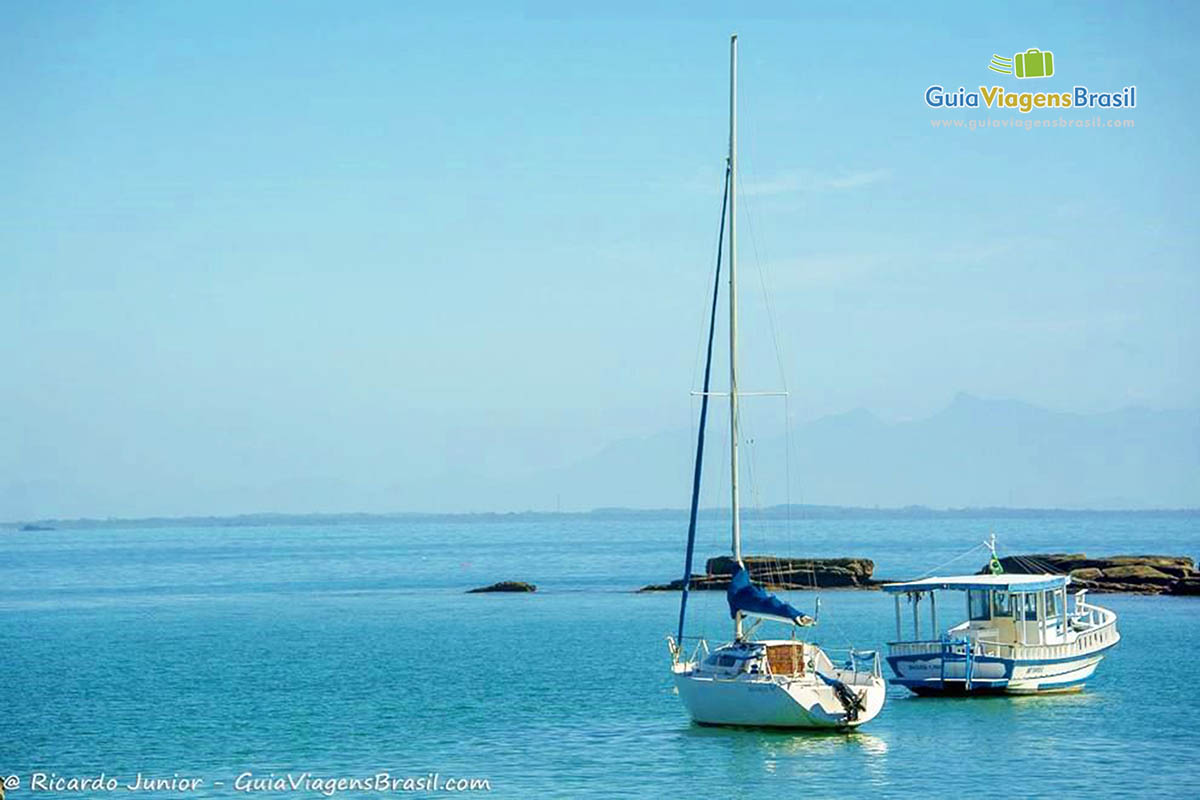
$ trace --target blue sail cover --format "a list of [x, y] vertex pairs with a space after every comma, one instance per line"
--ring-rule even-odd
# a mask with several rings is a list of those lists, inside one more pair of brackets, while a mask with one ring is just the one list
[[726, 591], [731, 617], [735, 617], [738, 612], [800, 625], [811, 625], [811, 619], [793, 606], [761, 588], [753, 585], [747, 570], [739, 564]]

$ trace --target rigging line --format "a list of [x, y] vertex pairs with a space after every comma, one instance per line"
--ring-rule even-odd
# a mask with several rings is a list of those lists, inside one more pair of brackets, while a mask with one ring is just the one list
[[785, 460], [785, 540], [790, 553], [792, 545], [791, 497], [790, 493], [791, 479], [790, 452], [791, 448], [789, 424], [790, 408], [786, 393], [784, 399]]
[[742, 425], [746, 455], [745, 459], [748, 475], [748, 481], [753, 499], [752, 507], [756, 513], [760, 528], [768, 527], [762, 524], [762, 506], [756, 459], [757, 455], [757, 440], [754, 423], [748, 419], [746, 415], [742, 415], [738, 417]]
[[[750, 193], [746, 192], [741, 173], [755, 175], [757, 166], [756, 152], [750, 152], [750, 161], [743, 161], [743, 170], [737, 177], [743, 200], [743, 217], [747, 223], [758, 276], [766, 310], [781, 382], [785, 391], [789, 387], [777, 330], [776, 317], [764, 277], [763, 259], [760, 255], [760, 249], [753, 221], [755, 214], [753, 207], [754, 202]], [[749, 119], [751, 127], [756, 129], [756, 116], [752, 113], [746, 113], [752, 106], [746, 102], [745, 92], [743, 90], [743, 117]], [[748, 151], [754, 151], [757, 135], [750, 137]]]
[[[716, 498], [715, 504], [710, 499], [709, 512], [709, 523], [703, 531], [702, 543], [710, 553], [719, 553], [728, 549], [727, 531], [722, 528], [724, 510], [719, 503], [729, 496], [729, 471], [725, 469], [717, 470], [716, 481], [709, 484], [710, 496]], [[701, 631], [707, 631], [705, 620], [710, 620], [714, 615], [713, 610], [724, 606], [724, 593], [719, 591], [703, 591], [701, 602], [708, 616], [701, 616]], [[729, 451], [729, 437], [720, 436], [718, 457], [713, 463], [728, 463]], [[720, 412], [725, 409], [719, 404], [717, 418], [720, 419]], [[704, 573], [708, 573], [706, 558]], [[698, 539], [702, 537], [699, 530]]]
[[1049, 562], [1043, 559], [1033, 558], [1019, 555], [1009, 556], [1019, 566], [1028, 570], [1028, 574], [1032, 574], [1053, 573], [1053, 565]]
[[1036, 558], [1038, 559], [1033, 559], [1034, 563], [1045, 573], [1054, 573], [1056, 569], [1052, 562], [1051, 562], [1046, 559]]
[[[697, 542], [701, 549], [713, 553], [719, 553], [728, 548], [727, 533], [722, 530], [720, 524], [725, 510], [719, 503], [729, 496], [729, 470], [717, 470], [715, 478], [711, 478], [704, 491], [708, 492], [710, 498], [707, 513], [708, 524], [702, 526], [699, 517], [697, 523]], [[724, 606], [724, 591], [703, 591], [699, 597], [694, 599], [692, 606], [699, 604], [703, 612], [698, 619], [699, 625], [698, 632], [701, 637], [707, 637], [707, 625], [714, 616], [714, 610]], [[710, 459], [711, 463], [728, 463], [729, 438], [721, 435], [718, 439], [719, 449], [716, 459]], [[713, 424], [719, 426], [722, 412], [728, 407], [719, 404], [715, 407]], [[708, 572], [706, 558], [704, 572]]]
[[[701, 356], [704, 351], [705, 320], [707, 308], [705, 303], [696, 303], [700, 307], [698, 324], [696, 325], [697, 335], [693, 365], [693, 370], [689, 386], [695, 386], [701, 360]], [[721, 244], [721, 237], [723, 232], [719, 230], [715, 237], [715, 246], [719, 248]], [[701, 295], [701, 299], [707, 297], [706, 293]], [[695, 420], [694, 415], [689, 420]]]
[[854, 640], [849, 634], [837, 621], [836, 615], [829, 620], [834, 630], [835, 635], [839, 637], [841, 641], [847, 643], [847, 649], [853, 649], [852, 643]]
[[[756, 440], [753, 434], [753, 424], [743, 413], [739, 418], [742, 436], [742, 447], [739, 452], [746, 469], [745, 484], [749, 488], [752, 501], [744, 507], [743, 511], [754, 510], [756, 513], [749, 517], [754, 521], [751, 525], [744, 525], [749, 519], [743, 518], [743, 544], [749, 538], [752, 542], [757, 540], [761, 546], [761, 531], [762, 527], [761, 510], [757, 488], [757, 472], [755, 468], [755, 445]], [[769, 564], [764, 570], [769, 582], [770, 574]], [[750, 536], [745, 535], [749, 532]]]
[[[766, 269], [759, 251], [758, 240], [753, 222], [752, 203], [742, 185], [743, 193], [747, 198], [744, 203], [744, 216], [747, 222], [764, 304], [766, 310], [780, 378], [784, 391], [785, 408], [784, 419], [785, 473], [785, 540], [790, 551], [792, 543], [791, 536], [792, 530], [790, 490], [791, 486], [790, 469], [791, 452], [790, 421], [790, 411], [787, 392], [789, 383], [785, 361], [778, 331], [778, 323], [771, 292], [767, 287]], [[740, 174], [738, 180], [742, 184]]]
[[[774, 282], [768, 280], [769, 268], [764, 257], [760, 256], [758, 239], [754, 226], [752, 208], [754, 202], [742, 185], [744, 201], [744, 216], [747, 223], [768, 318], [782, 384], [785, 391], [785, 501], [785, 528], [788, 547], [791, 548], [792, 524], [790, 463], [792, 453], [791, 430], [791, 417], [787, 390], [789, 385], [787, 363], [778, 333], [778, 320], [772, 299], [773, 295], [767, 284]], [[748, 159], [743, 160], [743, 173], [754, 175], [758, 164], [756, 146], [757, 137], [756, 115], [750, 110], [754, 108], [752, 94], [743, 90], [743, 116], [748, 122], [748, 126], [755, 135], [748, 137]]]
[[[772, 300], [772, 294], [768, 289], [765, 269], [753, 220], [755, 215], [751, 195], [746, 191], [740, 173], [737, 179], [744, 198], [743, 216], [747, 223], [765, 308], [766, 310], [780, 378], [784, 391], [785, 500], [784, 529], [785, 546], [791, 556], [792, 540], [790, 477], [791, 440], [789, 427], [788, 384], [787, 370], [778, 332], [777, 317]], [[749, 159], [743, 161], [743, 172], [749, 175], [756, 174], [757, 160], [755, 146], [758, 136], [749, 137]], [[756, 129], [756, 117], [754, 113], [744, 113], [754, 106], [743, 93], [743, 116], [748, 119], [750, 128]], [[761, 512], [761, 498], [758, 493], [759, 485], [754, 483], [756, 503]], [[776, 572], [782, 575], [782, 564]]]
[[967, 550], [940, 564], [923, 573], [913, 580], [918, 580], [929, 576], [941, 568], [962, 558], [978, 549], [987, 547], [986, 543], [982, 542], [973, 546]]
[[[755, 264], [769, 324], [769, 328], [774, 346], [780, 380], [786, 392], [788, 384], [782, 349], [778, 334], [778, 327], [773, 302], [766, 283], [763, 261], [759, 253], [758, 241], [751, 211], [752, 202], [748, 199], [743, 202], [744, 207], [743, 216], [746, 221], [755, 258]], [[746, 194], [740, 174], [738, 180], [744, 196]]]
[[[703, 460], [704, 437], [708, 406], [708, 395], [704, 394], [701, 401], [701, 412], [697, 440], [684, 575], [682, 584], [677, 641], [682, 641], [688, 595], [690, 587]], [[708, 338], [708, 347], [704, 377], [704, 392], [708, 392], [711, 374], [712, 356], [720, 282], [721, 252], [726, 216], [730, 195], [730, 169], [727, 165], [723, 190], [722, 207], [719, 229], [715, 275]]]
[[[704, 324], [707, 309], [705, 303], [701, 302], [696, 304], [700, 308], [698, 321], [696, 326], [697, 334], [693, 364], [693, 369], [688, 386], [695, 386], [701, 360], [701, 356], [704, 351]], [[689, 404], [688, 417], [688, 425], [693, 437], [697, 435], [696, 424], [696, 410], [695, 393], [692, 393], [692, 400]], [[713, 246], [719, 250], [722, 243], [723, 230], [719, 230], [714, 236]], [[707, 297], [705, 292], [701, 297]], [[726, 172], [729, 167], [726, 163]]]
[[789, 383], [783, 350], [778, 332], [778, 323], [771, 292], [767, 285], [766, 272], [763, 262], [759, 255], [757, 238], [753, 223], [749, 200], [747, 202], [745, 215], [750, 233], [751, 242], [755, 254], [756, 266], [774, 348], [781, 382], [783, 386], [784, 404], [785, 486], [785, 520], [784, 525], [787, 544], [790, 550], [792, 529], [791, 506], [791, 484], [790, 469], [792, 445], [790, 423]]
[[[762, 500], [763, 483], [759, 467], [756, 428], [754, 420], [741, 416], [744, 434], [744, 460], [747, 470], [747, 480], [753, 500], [750, 506], [754, 511], [753, 524], [750, 529], [760, 546], [769, 545], [771, 538], [762, 536], [764, 532], [776, 529], [772, 519], [764, 511]], [[769, 560], [765, 561], [762, 570], [767, 582], [779, 585], [783, 583], [783, 566], [779, 556], [771, 551]]]
[[[762, 291], [781, 380], [784, 390], [788, 389], [788, 384], [782, 349], [780, 345], [777, 330], [776, 316], [770, 294], [767, 290], [763, 264], [764, 259], [760, 256], [758, 240], [753, 221], [755, 215], [752, 208], [754, 202], [750, 194], [745, 189], [742, 173], [756, 175], [757, 162], [755, 145], [758, 135], [750, 136], [747, 149], [749, 160], [743, 160], [743, 168], [737, 177], [743, 199], [743, 217], [747, 223], [756, 266]], [[742, 116], [749, 121], [749, 127], [757, 131], [755, 114], [751, 110], [752, 106], [743, 90], [742, 105]]]

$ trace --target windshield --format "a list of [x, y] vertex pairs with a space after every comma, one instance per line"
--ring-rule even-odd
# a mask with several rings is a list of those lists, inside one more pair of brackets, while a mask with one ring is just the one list
[[1007, 617], [1012, 616], [1012, 595], [1006, 592], [993, 592], [993, 617]]
[[968, 590], [969, 620], [986, 620], [990, 619], [989, 606], [989, 592], [985, 590]]

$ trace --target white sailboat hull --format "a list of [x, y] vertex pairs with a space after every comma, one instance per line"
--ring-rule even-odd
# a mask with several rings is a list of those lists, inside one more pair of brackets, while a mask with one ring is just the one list
[[847, 675], [847, 686], [862, 698], [864, 708], [852, 719], [832, 688], [815, 676], [797, 678], [746, 675], [730, 678], [707, 676], [681, 670], [678, 665], [673, 676], [679, 695], [692, 719], [699, 724], [821, 729], [843, 729], [855, 727], [871, 720], [881, 711], [887, 688], [883, 678], [859, 674], [857, 683], [850, 683]]

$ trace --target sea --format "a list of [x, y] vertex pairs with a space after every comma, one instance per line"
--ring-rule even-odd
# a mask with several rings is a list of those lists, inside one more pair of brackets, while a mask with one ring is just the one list
[[[691, 723], [671, 685], [666, 637], [676, 629], [679, 594], [634, 591], [682, 574], [686, 521], [682, 515], [563, 515], [328, 520], [313, 522], [138, 524], [0, 532], [0, 769], [9, 797], [369, 797], [459, 795], [513, 798], [1200, 797], [1200, 598], [1094, 594], [1092, 600], [1117, 612], [1122, 638], [1081, 694], [959, 699], [916, 698], [893, 686], [881, 716], [851, 734], [703, 728]], [[1000, 553], [1200, 554], [1200, 516], [1195, 514], [1055, 513], [1046, 515], [763, 519], [746, 522], [747, 553], [873, 558], [879, 578], [913, 578], [928, 571], [975, 572], [987, 561], [980, 542], [995, 532]], [[792, 603], [821, 613], [811, 637], [827, 647], [881, 648], [895, 630], [892, 601], [878, 591], [829, 590], [790, 594]], [[724, 642], [732, 628], [722, 593], [693, 594], [687, 632]], [[698, 563], [728, 550], [726, 521], [704, 518], [697, 544]], [[467, 589], [501, 580], [524, 580], [539, 586], [534, 594], [467, 594]]]

